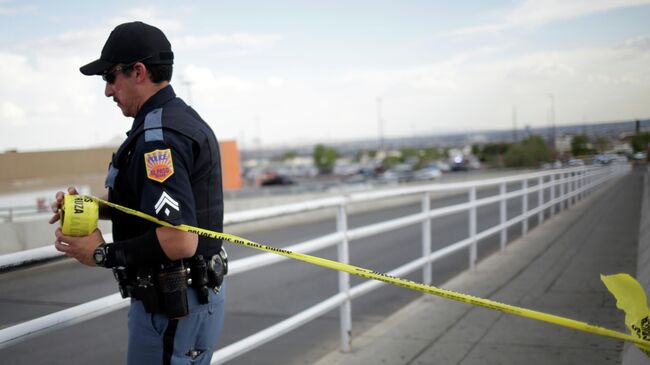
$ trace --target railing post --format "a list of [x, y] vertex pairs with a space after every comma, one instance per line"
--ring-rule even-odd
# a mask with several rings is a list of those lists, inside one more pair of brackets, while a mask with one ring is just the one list
[[576, 186], [577, 194], [576, 201], [578, 202], [582, 200], [582, 168], [581, 170], [577, 172], [577, 177]]
[[[542, 176], [538, 178], [538, 208], [541, 208], [544, 204], [544, 191], [543, 187], [544, 181], [544, 177]], [[544, 220], [544, 209], [540, 209], [540, 210], [538, 214], [538, 225], [542, 224]]]
[[469, 193], [469, 201], [471, 205], [469, 212], [469, 235], [472, 240], [470, 247], [469, 258], [469, 265], [471, 270], [475, 270], [476, 263], [477, 257], [477, 241], [475, 240], [477, 229], [477, 209], [475, 204], [476, 202], [476, 186], [470, 188]]
[[[340, 314], [341, 346], [343, 352], [350, 352], [351, 348], [351, 301], [349, 297], [349, 293], [350, 283], [349, 274], [341, 271], [338, 272], [339, 286], [339, 293], [346, 293], [347, 299], [340, 305]], [[337, 207], [337, 231], [344, 234], [337, 247], [339, 262], [347, 264], [349, 263], [349, 247], [347, 235], [347, 218], [345, 206], [343, 203]]]
[[577, 176], [577, 172], [573, 171], [571, 174], [571, 179], [569, 189], [571, 196], [570, 201], [570, 205], [573, 206], [577, 202], [576, 191], [577, 183], [576, 185], [577, 179], [576, 181]]
[[[556, 190], [557, 186], [555, 184], [555, 173], [554, 173], [550, 175], [550, 201], [554, 201], [556, 196]], [[557, 206], [557, 202], [556, 204], [555, 201], [550, 207], [550, 215], [552, 218], [555, 214]]]
[[573, 204], [573, 195], [572, 197], [573, 190], [574, 172], [570, 172], [569, 175], [567, 182], [567, 198], [568, 196], [567, 203], [567, 208], [570, 208]]
[[580, 197], [581, 195], [581, 200], [584, 200], [586, 197], [586, 189], [585, 191], [586, 185], [586, 167], [584, 167], [581, 172], [580, 177], [580, 186], [581, 192]]
[[[421, 205], [423, 214], [425, 215], [425, 219], [422, 223], [422, 253], [423, 257], [428, 257], [431, 253], [431, 220], [428, 216], [430, 209], [430, 198], [429, 193], [425, 193], [422, 199]], [[423, 270], [423, 283], [429, 285], [432, 283], [432, 264], [433, 263], [429, 262], [424, 265]]]
[[500, 183], [500, 222], [503, 227], [500, 233], [500, 250], [503, 251], [505, 250], [507, 241], [507, 233], [508, 229], [505, 225], [507, 221], [507, 201], [505, 196], [507, 191], [506, 183]]
[[563, 172], [563, 173], [560, 174], [560, 213], [564, 208], [564, 184], [566, 184], [566, 181], [564, 181], [564, 176], [567, 174]]
[[523, 192], [522, 199], [522, 214], [524, 218], [522, 222], [522, 236], [526, 236], [528, 229], [528, 181], [526, 178], [522, 183], [522, 188]]

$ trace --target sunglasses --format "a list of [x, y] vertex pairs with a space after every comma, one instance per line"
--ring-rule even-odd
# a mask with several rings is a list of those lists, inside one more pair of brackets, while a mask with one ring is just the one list
[[144, 61], [152, 57], [150, 56], [143, 58], [126, 65], [118, 66], [109, 71], [106, 71], [101, 75], [103, 80], [109, 84], [113, 84], [114, 83], [117, 76], [117, 74], [116, 73], [121, 71], [124, 72], [132, 68], [136, 63]]
[[109, 84], [113, 84], [115, 81], [117, 76], [116, 73], [122, 71], [126, 71], [134, 66], [136, 62], [127, 65], [119, 66], [118, 66], [109, 71], [102, 73], [102, 79]]

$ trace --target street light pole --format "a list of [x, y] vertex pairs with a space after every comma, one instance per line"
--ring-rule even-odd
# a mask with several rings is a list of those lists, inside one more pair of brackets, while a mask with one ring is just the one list
[[377, 97], [376, 102], [377, 100], [377, 107], [378, 129], [378, 151], [383, 151], [384, 147], [383, 134], [383, 121], [381, 113], [381, 105], [382, 101], [381, 97]]
[[556, 152], [556, 136], [555, 113], [555, 102], [554, 93], [553, 95], [552, 93], [548, 95], [550, 100], [550, 110], [549, 115], [551, 126], [551, 142], [550, 140], [551, 149], [554, 156]]

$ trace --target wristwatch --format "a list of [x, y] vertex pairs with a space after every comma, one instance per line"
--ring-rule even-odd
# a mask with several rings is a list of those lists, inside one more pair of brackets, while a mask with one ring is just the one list
[[96, 265], [102, 267], [106, 267], [107, 256], [106, 243], [103, 243], [97, 247], [94, 251], [93, 254], [93, 258], [95, 262]]

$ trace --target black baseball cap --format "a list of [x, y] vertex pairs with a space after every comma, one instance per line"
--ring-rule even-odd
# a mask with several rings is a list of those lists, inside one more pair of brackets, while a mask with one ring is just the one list
[[142, 62], [146, 64], [173, 64], [173, 53], [171, 49], [171, 44], [161, 30], [155, 27], [138, 21], [118, 25], [110, 34], [103, 48], [99, 59], [80, 67], [81, 73], [85, 75], [101, 75], [109, 68], [115, 64], [130, 64], [136, 62]]

